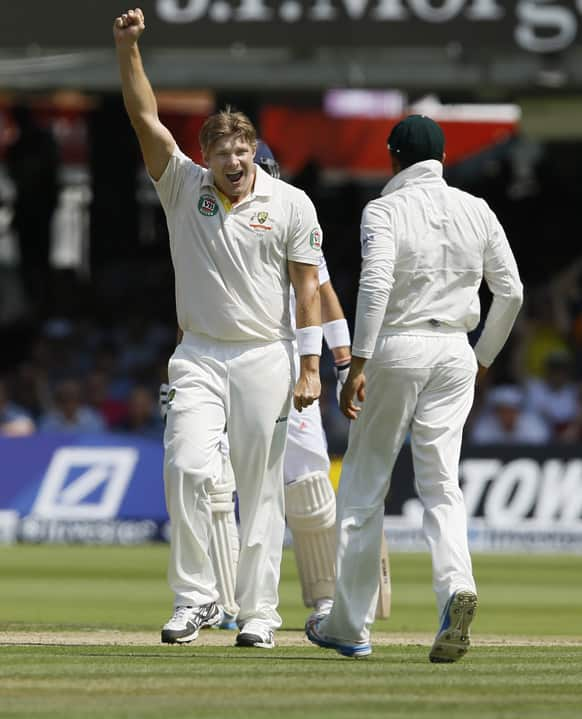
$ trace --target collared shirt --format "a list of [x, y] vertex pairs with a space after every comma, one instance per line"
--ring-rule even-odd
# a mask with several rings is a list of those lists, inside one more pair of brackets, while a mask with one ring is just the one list
[[385, 187], [380, 198], [371, 201], [363, 211], [361, 227], [362, 265], [353, 349], [353, 354], [367, 358], [372, 356], [378, 337], [400, 329], [420, 332], [439, 327], [467, 332], [476, 328], [480, 317], [479, 288], [484, 277], [494, 297], [484, 329], [475, 351], [480, 362], [488, 367], [505, 342], [521, 305], [523, 292], [516, 264], [503, 228], [485, 201], [447, 185], [442, 176], [442, 164], [434, 159], [413, 165], [397, 174]]
[[178, 324], [182, 330], [226, 341], [273, 341], [295, 337], [290, 322], [288, 260], [318, 266], [321, 253], [322, 234], [313, 205], [305, 193], [280, 180], [274, 179], [256, 165], [256, 177], [252, 193], [241, 202], [231, 207], [221, 201], [221, 195], [215, 186], [212, 172], [196, 164], [176, 147], [161, 178], [154, 183], [167, 218], [175, 277]]

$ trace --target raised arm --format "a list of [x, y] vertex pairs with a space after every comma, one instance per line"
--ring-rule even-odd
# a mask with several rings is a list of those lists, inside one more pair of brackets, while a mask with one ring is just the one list
[[138, 8], [129, 10], [115, 19], [113, 29], [122, 84], [124, 102], [129, 118], [138, 138], [146, 167], [153, 180], [160, 180], [175, 147], [175, 142], [170, 132], [159, 120], [157, 103], [153, 90], [144, 70], [138, 44], [138, 40], [145, 28], [145, 22], [142, 10]]
[[295, 408], [299, 411], [313, 403], [320, 395], [321, 388], [319, 372], [319, 363], [322, 343], [321, 314], [318, 273], [317, 266], [292, 261], [288, 261], [290, 279], [294, 289], [296, 298], [296, 332], [300, 357], [300, 375], [295, 387], [293, 400]]

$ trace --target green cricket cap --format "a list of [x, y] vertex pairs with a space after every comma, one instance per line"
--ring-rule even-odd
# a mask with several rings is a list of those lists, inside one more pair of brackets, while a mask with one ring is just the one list
[[444, 152], [445, 138], [441, 127], [432, 119], [424, 115], [410, 115], [395, 125], [387, 140], [388, 149], [400, 157], [408, 164], [434, 159], [441, 161]]

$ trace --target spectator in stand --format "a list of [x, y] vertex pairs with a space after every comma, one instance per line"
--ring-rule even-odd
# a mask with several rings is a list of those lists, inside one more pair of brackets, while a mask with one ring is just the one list
[[116, 430], [151, 439], [162, 440], [164, 425], [159, 413], [156, 400], [151, 390], [144, 386], [138, 385], [133, 388], [130, 394], [127, 410], [127, 417], [113, 428]]
[[561, 311], [556, 300], [556, 294], [551, 291], [549, 287], [541, 287], [531, 292], [525, 307], [526, 312], [520, 323], [519, 355], [520, 375], [530, 377], [542, 377], [544, 373], [544, 365], [546, 357], [553, 352], [568, 349], [567, 337], [570, 331], [569, 321], [565, 313]]
[[544, 419], [537, 414], [524, 408], [524, 391], [516, 385], [500, 385], [491, 390], [483, 413], [476, 418], [469, 433], [469, 440], [475, 444], [544, 444], [552, 439], [551, 429]]
[[98, 369], [93, 369], [86, 376], [84, 389], [86, 402], [89, 407], [104, 420], [108, 428], [112, 428], [124, 420], [128, 412], [127, 402], [112, 396], [111, 387], [111, 377], [106, 371]]
[[50, 432], [54, 433], [63, 432], [67, 433], [76, 432], [101, 432], [105, 430], [104, 420], [94, 411], [82, 403], [82, 390], [81, 385], [76, 379], [67, 379], [60, 382], [57, 386], [54, 393], [54, 406], [40, 421], [39, 430], [46, 433]]
[[35, 362], [30, 361], [26, 361], [18, 365], [12, 386], [12, 395], [16, 403], [25, 409], [23, 410], [37, 422], [50, 406], [51, 400], [51, 395], [47, 378], [47, 372]]
[[531, 378], [526, 385], [525, 406], [527, 410], [534, 412], [543, 417], [550, 426], [555, 437], [560, 438], [570, 429], [576, 420], [579, 410], [579, 390], [573, 379], [573, 358], [568, 350], [554, 350], [548, 354], [544, 362], [544, 374], [542, 378]]
[[25, 436], [34, 433], [35, 429], [35, 425], [33, 421], [23, 408], [9, 401], [6, 382], [0, 378], [0, 436], [9, 437]]
[[58, 202], [60, 161], [56, 139], [50, 129], [41, 126], [36, 120], [30, 107], [21, 103], [13, 108], [12, 113], [18, 132], [17, 140], [7, 149], [5, 161], [8, 173], [15, 187], [16, 196], [14, 205], [13, 226], [18, 238], [22, 279], [27, 294], [39, 316], [45, 316], [50, 300], [49, 280], [50, 276], [51, 222]]

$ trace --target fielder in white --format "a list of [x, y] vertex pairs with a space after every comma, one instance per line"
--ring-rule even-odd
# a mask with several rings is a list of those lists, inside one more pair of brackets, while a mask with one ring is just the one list
[[[332, 601], [335, 582], [336, 527], [335, 523], [336, 507], [335, 494], [329, 478], [330, 463], [319, 404], [318, 400], [300, 412], [293, 408], [289, 411], [287, 442], [284, 463], [285, 498], [287, 523], [292, 533], [294, 550], [304, 603], [318, 613], [329, 611]], [[223, 617], [219, 627], [226, 629], [235, 628], [238, 611], [236, 600], [236, 581], [239, 553], [239, 541], [234, 502], [235, 479], [229, 459], [228, 437], [226, 432], [221, 441], [222, 473], [209, 488], [212, 516], [212, 528], [210, 551]], [[351, 341], [347, 322], [329, 276], [325, 259], [322, 253], [318, 268], [323, 336], [334, 357], [338, 388], [345, 380], [349, 370]], [[267, 144], [259, 139], [254, 162], [277, 180], [280, 175], [279, 166]], [[160, 386], [160, 408], [163, 418], [166, 414], [169, 385]], [[290, 295], [292, 324], [294, 328], [295, 295], [292, 288]], [[294, 359], [297, 373], [301, 361], [294, 341]]]
[[[196, 639], [200, 628], [220, 622], [216, 581], [209, 553], [213, 521], [209, 489], [222, 472], [221, 437], [227, 427], [241, 519], [241, 545], [236, 587], [239, 628], [236, 646], [273, 648], [274, 630], [282, 624], [278, 611], [278, 586], [284, 529], [283, 461], [290, 401], [300, 411], [317, 400], [320, 391], [319, 366], [322, 338], [317, 270], [321, 253], [321, 232], [313, 205], [302, 191], [270, 176], [253, 163], [257, 134], [246, 116], [226, 110], [210, 117], [200, 131], [201, 148], [208, 170], [195, 164], [178, 149], [170, 132], [160, 123], [154, 94], [143, 68], [137, 42], [145, 27], [142, 10], [128, 10], [113, 22], [125, 105], [166, 214], [175, 276], [177, 316], [184, 337], [169, 362], [170, 389], [165, 437], [165, 491], [171, 526], [171, 546], [168, 579], [175, 596], [173, 614], [162, 630], [162, 642], [179, 643]], [[289, 308], [290, 281], [297, 297], [296, 334], [301, 358], [299, 379], [294, 383], [292, 329]]]
[[[522, 303], [522, 287], [513, 255], [501, 225], [484, 200], [448, 186], [443, 178], [444, 138], [441, 128], [428, 117], [416, 115], [397, 123], [388, 140], [395, 175], [379, 197], [364, 208], [361, 227], [362, 264], [351, 365], [339, 404], [352, 423], [339, 486], [337, 576], [334, 604], [328, 617], [308, 619], [305, 633], [314, 644], [354, 657], [371, 654], [370, 633], [378, 589], [377, 572], [384, 504], [394, 463], [406, 436], [410, 431], [416, 489], [424, 508], [423, 529], [432, 557], [433, 583], [441, 622], [429, 656], [433, 662], [453, 662], [464, 656], [469, 646], [469, 627], [478, 603], [467, 539], [466, 512], [458, 480], [458, 467], [463, 427], [473, 401], [475, 376], [482, 377], [505, 343]], [[473, 352], [466, 334], [477, 326], [480, 314], [478, 293], [483, 277], [494, 297], [481, 335]]]
[[[327, 612], [331, 607], [335, 582], [336, 531], [336, 498], [329, 476], [330, 463], [319, 403], [317, 401], [299, 412], [294, 408], [289, 411], [287, 441], [284, 462], [284, 487], [287, 524], [292, 534], [294, 551], [304, 604], [318, 614]], [[213, 527], [210, 550], [219, 596], [218, 600], [224, 612], [220, 628], [233, 629], [238, 610], [235, 593], [239, 550], [233, 493], [235, 486], [235, 478], [228, 459], [229, 451], [228, 436], [226, 432], [220, 445], [223, 458], [223, 473], [209, 489], [212, 511]], [[348, 376], [350, 356], [350, 336], [346, 321], [330, 281], [325, 261], [323, 257], [319, 266], [321, 305], [324, 337], [340, 368], [338, 380], [339, 385]], [[295, 345], [294, 360], [298, 371], [300, 359]], [[292, 307], [295, 300], [292, 292]]]

